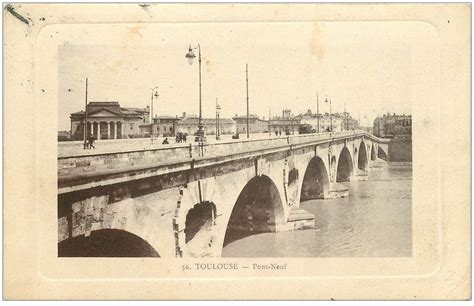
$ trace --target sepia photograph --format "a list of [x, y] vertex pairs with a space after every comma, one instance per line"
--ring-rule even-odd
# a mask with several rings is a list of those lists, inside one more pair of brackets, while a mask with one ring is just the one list
[[233, 24], [178, 26], [169, 26], [144, 30], [140, 25], [124, 29], [139, 40], [152, 41], [138, 48], [134, 45], [77, 45], [72, 41], [58, 47], [58, 257], [378, 257], [410, 257], [412, 250], [412, 121], [411, 110], [413, 85], [405, 80], [414, 74], [411, 42], [402, 34], [400, 27], [389, 24], [317, 23]]

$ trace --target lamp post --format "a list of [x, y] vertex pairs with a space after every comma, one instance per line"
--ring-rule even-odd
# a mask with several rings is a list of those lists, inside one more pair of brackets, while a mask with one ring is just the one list
[[320, 133], [320, 121], [319, 106], [319, 100], [318, 91], [317, 93], [317, 115], [316, 113], [317, 119], [317, 133]]
[[[85, 108], [84, 127], [84, 140], [83, 149], [87, 149], [88, 148], [87, 141], [89, 134], [87, 130], [87, 113], [88, 95], [88, 78], [86, 78], [86, 82], [85, 99]], [[91, 130], [92, 128], [92, 123], [91, 125]]]
[[154, 96], [156, 99], [157, 100], [159, 96], [158, 91], [158, 86], [155, 86], [155, 87], [151, 89], [151, 115], [150, 113], [151, 119], [151, 123], [153, 123], [154, 111]]
[[[330, 111], [330, 130], [332, 133], [333, 129], [332, 114], [332, 102], [330, 98], [329, 97]], [[328, 98], [327, 99], [326, 97], [325, 102], [328, 103]]]
[[269, 111], [268, 124], [268, 128], [269, 136], [271, 139], [271, 124], [270, 126], [271, 118], [271, 109], [269, 106]]
[[154, 114], [154, 97], [155, 97], [157, 101], [159, 95], [158, 92], [158, 86], [154, 86], [156, 87], [151, 88], [151, 111], [150, 115], [151, 119], [150, 121], [151, 127], [151, 135], [150, 135], [152, 138], [155, 132], [153, 124], [154, 124], [154, 118], [153, 120]]
[[220, 117], [220, 113], [221, 107], [220, 106], [217, 102], [217, 97], [216, 100], [216, 140], [220, 140], [220, 123], [219, 121]]
[[192, 48], [190, 44], [188, 52], [185, 57], [188, 59], [188, 63], [191, 65], [193, 64], [195, 56], [193, 49], [198, 49], [199, 73], [199, 113], [198, 130], [196, 133], [195, 141], [201, 142], [205, 142], [205, 137], [203, 128], [202, 119], [202, 113], [201, 92], [201, 49], [199, 43], [196, 48]]
[[246, 64], [246, 91], [247, 97], [246, 95], [247, 107], [246, 125], [247, 133], [247, 140], [249, 137], [249, 103], [248, 86], [248, 64]]

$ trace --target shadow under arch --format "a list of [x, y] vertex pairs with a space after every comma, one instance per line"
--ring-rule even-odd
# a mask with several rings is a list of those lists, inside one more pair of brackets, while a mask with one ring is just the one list
[[349, 151], [345, 146], [341, 151], [341, 152], [339, 156], [339, 163], [338, 161], [337, 169], [336, 182], [346, 182], [350, 181], [350, 177], [353, 173], [353, 165], [352, 158]]
[[90, 236], [86, 237], [82, 235], [64, 240], [58, 243], [58, 256], [61, 257], [160, 257], [157, 251], [146, 241], [138, 236], [124, 230], [110, 229], [101, 229], [103, 230], [92, 231]]
[[187, 212], [184, 231], [185, 233], [185, 242], [187, 243], [191, 240], [203, 229], [209, 230], [212, 226], [215, 219], [216, 213], [216, 206], [213, 202], [205, 201], [197, 204]]
[[381, 147], [382, 146], [378, 146], [378, 157], [383, 160], [387, 161], [388, 159], [388, 157], [386, 153]]
[[329, 190], [329, 180], [327, 171], [323, 161], [320, 157], [316, 156], [311, 159], [306, 169], [305, 174], [303, 179], [301, 192], [300, 201], [305, 201], [313, 199], [324, 199], [326, 194]]
[[358, 161], [357, 166], [358, 164], [358, 169], [365, 171], [367, 170], [368, 161], [367, 158], [367, 150], [364, 141], [361, 141], [359, 148]]
[[371, 151], [371, 155], [370, 155], [371, 157], [372, 162], [374, 160], [376, 160], [375, 146], [372, 142]]
[[231, 242], [245, 237], [265, 232], [277, 232], [277, 226], [285, 223], [282, 199], [274, 182], [268, 177], [263, 175], [252, 178], [245, 186], [241, 192], [232, 210], [227, 226], [223, 245], [224, 247]]

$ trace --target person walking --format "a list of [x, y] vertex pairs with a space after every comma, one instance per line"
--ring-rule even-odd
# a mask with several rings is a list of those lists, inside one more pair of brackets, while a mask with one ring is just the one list
[[93, 135], [91, 133], [88, 138], [88, 148], [91, 149], [95, 149], [94, 142], [95, 140]]

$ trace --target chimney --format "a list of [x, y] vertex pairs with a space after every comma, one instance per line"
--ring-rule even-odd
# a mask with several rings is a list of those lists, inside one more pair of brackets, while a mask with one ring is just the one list
[[186, 116], [186, 112], [183, 112], [182, 115], [183, 118], [187, 117]]

